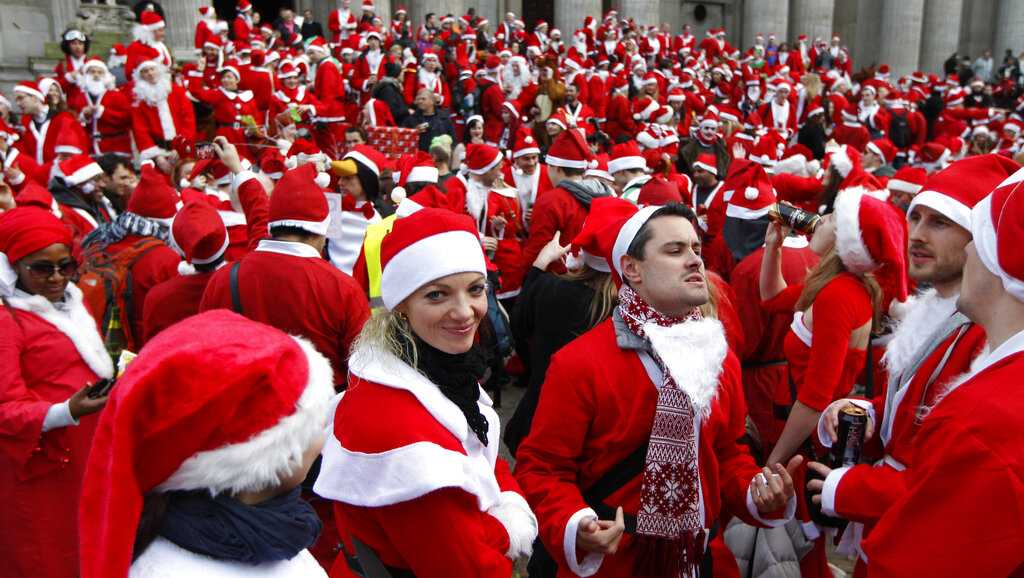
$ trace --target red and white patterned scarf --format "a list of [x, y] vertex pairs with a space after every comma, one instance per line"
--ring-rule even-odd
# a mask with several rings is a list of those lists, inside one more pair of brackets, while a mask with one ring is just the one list
[[[658, 399], [646, 457], [636, 531], [638, 552], [634, 573], [639, 576], [660, 576], [669, 577], [696, 576], [704, 551], [705, 529], [700, 503], [697, 432], [702, 414], [710, 404], [709, 396], [699, 395], [694, 399], [676, 382], [670, 369], [674, 362], [666, 363], [658, 353], [658, 342], [662, 342], [665, 334], [660, 328], [669, 328], [688, 323], [702, 323], [701, 310], [694, 308], [682, 318], [664, 315], [649, 305], [630, 287], [623, 285], [619, 294], [619, 313], [627, 328], [650, 345], [651, 355], [661, 370], [662, 382], [658, 388]], [[658, 334], [652, 344], [652, 334]], [[717, 372], [714, 376], [717, 387]]]

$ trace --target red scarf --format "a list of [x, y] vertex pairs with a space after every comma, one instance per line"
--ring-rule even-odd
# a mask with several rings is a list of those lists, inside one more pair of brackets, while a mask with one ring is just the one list
[[[651, 347], [651, 354], [661, 370], [664, 382], [658, 388], [658, 399], [644, 468], [640, 507], [637, 514], [636, 539], [638, 551], [634, 571], [635, 575], [669, 577], [696, 576], [704, 551], [705, 531], [699, 503], [700, 499], [696, 430], [700, 421], [689, 397], [678, 385], [663, 361]], [[623, 285], [619, 294], [619, 312], [625, 324], [634, 334], [650, 343], [645, 328], [651, 325], [666, 327], [703, 319], [700, 310], [695, 307], [683, 318], [667, 316], [657, 311], [648, 304], [629, 286]]]

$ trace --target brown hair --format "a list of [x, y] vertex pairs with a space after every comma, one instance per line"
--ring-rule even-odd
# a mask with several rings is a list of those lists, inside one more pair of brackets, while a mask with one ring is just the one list
[[589, 328], [594, 327], [609, 317], [617, 304], [618, 289], [615, 284], [611, 274], [599, 271], [588, 266], [584, 266], [580, 270], [568, 272], [560, 277], [566, 280], [583, 283], [593, 289], [595, 293], [589, 308]]
[[[833, 247], [806, 276], [801, 294], [796, 304], [795, 309], [803, 311], [811, 308], [818, 293], [839, 274], [848, 271], [839, 256], [838, 252]], [[882, 305], [882, 290], [872, 274], [854, 274], [868, 292], [872, 305], [872, 332], [881, 329]]]

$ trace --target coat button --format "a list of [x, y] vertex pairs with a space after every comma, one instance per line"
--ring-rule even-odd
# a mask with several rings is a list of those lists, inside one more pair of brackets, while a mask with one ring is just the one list
[[235, 108], [240, 110], [241, 106], [239, 103], [235, 103]]

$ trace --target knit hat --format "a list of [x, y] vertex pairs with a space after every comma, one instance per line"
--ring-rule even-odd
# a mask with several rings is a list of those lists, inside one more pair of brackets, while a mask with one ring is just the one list
[[548, 150], [545, 161], [548, 165], [563, 168], [585, 169], [590, 167], [590, 162], [593, 158], [593, 154], [582, 136], [581, 131], [575, 130], [565, 130], [559, 134]]
[[285, 173], [275, 186], [270, 199], [268, 230], [280, 226], [296, 227], [316, 235], [326, 235], [330, 222], [329, 208], [324, 192], [324, 188], [317, 181], [318, 174], [315, 165], [307, 163]]
[[723, 199], [726, 203], [726, 216], [746, 220], [755, 220], [765, 217], [768, 213], [770, 208], [777, 200], [775, 191], [767, 174], [760, 164], [742, 159], [734, 159], [731, 163], [723, 187]]
[[466, 155], [463, 162], [466, 168], [471, 174], [482, 175], [493, 169], [502, 161], [503, 157], [499, 149], [495, 147], [485, 144], [469, 143], [466, 148]]
[[170, 229], [171, 238], [175, 247], [180, 249], [186, 261], [194, 265], [203, 265], [211, 263], [223, 256], [229, 244], [228, 234], [222, 219], [216, 209], [208, 203], [193, 201], [185, 205], [175, 216]]
[[528, 155], [541, 153], [535, 138], [527, 132], [523, 131], [517, 137], [512, 152], [512, 158], [515, 159]]
[[[624, 199], [613, 197], [601, 197], [593, 200], [581, 230], [572, 242], [573, 247], [581, 250], [583, 260], [590, 268], [604, 272], [612, 272], [612, 252], [616, 237], [623, 224], [638, 211], [637, 206]], [[618, 283], [618, 272], [614, 274]]]
[[611, 150], [610, 160], [608, 162], [608, 172], [612, 174], [625, 170], [642, 170], [646, 168], [646, 162], [635, 140], [629, 140], [614, 145]]
[[1024, 301], [1024, 252], [1019, 250], [1020, 241], [1024, 236], [1024, 169], [1019, 169], [1001, 183], [987, 196], [975, 205], [971, 212], [971, 230], [976, 251], [979, 259], [990, 272], [1000, 278], [1004, 289], [1019, 301]]
[[475, 272], [486, 275], [486, 266], [483, 251], [475, 224], [469, 215], [458, 214], [444, 209], [424, 208], [408, 216], [395, 221], [392, 230], [383, 240], [381, 246], [381, 296], [386, 308], [392, 310], [417, 290], [426, 284], [449, 275], [468, 272]]
[[921, 192], [914, 197], [907, 210], [908, 215], [916, 206], [925, 206], [940, 213], [965, 229], [971, 230], [971, 209], [997, 186], [1022, 167], [1007, 157], [996, 154], [988, 154], [970, 157], [954, 162], [944, 169], [930, 176], [926, 182]]
[[130, 212], [140, 216], [158, 220], [173, 218], [181, 205], [178, 193], [169, 184], [166, 176], [159, 172], [154, 166], [148, 164], [143, 166], [138, 184], [130, 196], [126, 209]]
[[103, 174], [102, 167], [86, 154], [78, 154], [67, 159], [59, 163], [58, 168], [63, 176], [64, 181], [71, 186], [77, 186], [91, 179]]
[[890, 178], [887, 183], [887, 188], [891, 191], [900, 192], [915, 195], [921, 190], [927, 179], [927, 172], [922, 168], [905, 165], [895, 172]]
[[72, 248], [72, 236], [70, 230], [48, 210], [32, 206], [24, 206], [0, 213], [0, 296], [7, 297], [13, 294], [17, 279], [17, 275], [13, 265], [26, 256], [46, 248], [54, 244], [62, 244]]
[[133, 545], [145, 495], [151, 492], [202, 491], [217, 494], [267, 490], [279, 486], [281, 477], [291, 475], [302, 462], [304, 453], [326, 429], [333, 389], [333, 372], [328, 362], [309, 342], [223, 309], [201, 313], [164, 330], [147, 344], [121, 377], [99, 419], [83, 483], [80, 516], [82, 527], [90, 530], [80, 535], [82, 549], [81, 574], [83, 578], [127, 577], [132, 558]]
[[908, 289], [906, 255], [908, 236], [905, 216], [890, 204], [872, 195], [869, 190], [862, 187], [852, 187], [839, 191], [835, 203], [835, 244], [838, 254], [846, 269], [855, 274], [873, 272], [885, 295], [884, 308], [892, 299], [901, 302], [906, 301]]

